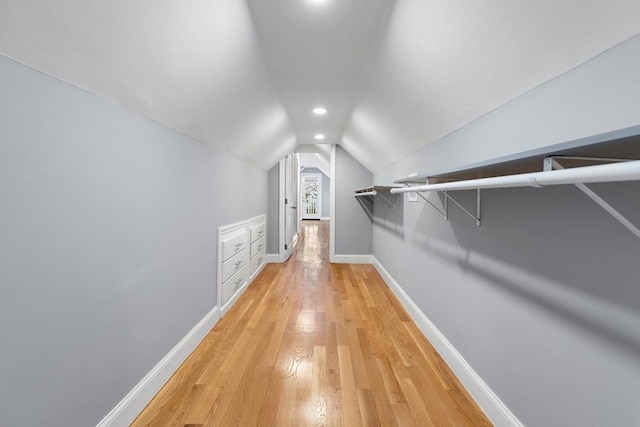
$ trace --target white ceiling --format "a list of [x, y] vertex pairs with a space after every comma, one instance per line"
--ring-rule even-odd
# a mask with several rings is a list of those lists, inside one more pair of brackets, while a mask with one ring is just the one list
[[[315, 143], [314, 133], [325, 133], [325, 143], [339, 143], [372, 172], [464, 125], [529, 90], [565, 72], [640, 32], [640, 1], [423, 1], [329, 0], [321, 4], [310, 0], [146, 1], [0, 1], [0, 53], [109, 100], [266, 170], [297, 146]], [[310, 110], [318, 104], [328, 108], [328, 115], [316, 118]]]

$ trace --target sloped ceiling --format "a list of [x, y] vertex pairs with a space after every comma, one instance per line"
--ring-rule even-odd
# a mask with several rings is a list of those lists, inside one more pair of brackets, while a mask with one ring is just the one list
[[[352, 116], [343, 136], [342, 146], [373, 172], [391, 162], [434, 141], [539, 85], [577, 66], [600, 53], [640, 32], [640, 2], [582, 1], [398, 1], [368, 73], [368, 81], [355, 103]], [[490, 144], [490, 141], [477, 141], [476, 144]]]
[[[312, 136], [323, 132], [325, 143], [339, 143], [371, 171], [376, 171], [412, 151], [434, 141], [533, 88], [573, 68], [622, 41], [640, 33], [640, 3], [636, 1], [463, 1], [303, 0], [198, 1], [0, 1], [0, 53], [109, 100], [266, 170], [292, 149], [317, 142]], [[310, 111], [317, 105], [328, 109], [326, 116], [314, 116]]]
[[266, 170], [297, 145], [290, 121], [267, 73], [247, 5], [241, 1], [9, 1], [1, 0], [0, 5], [0, 53], [152, 119]]

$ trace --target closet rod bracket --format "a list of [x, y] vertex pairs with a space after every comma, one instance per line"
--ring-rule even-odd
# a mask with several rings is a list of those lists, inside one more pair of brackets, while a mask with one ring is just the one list
[[448, 191], [443, 191], [445, 198], [445, 218], [448, 219], [448, 200], [450, 200], [465, 212], [469, 216], [476, 221], [476, 226], [480, 227], [481, 223], [481, 190], [477, 188], [476, 193], [476, 214], [474, 215], [451, 196]]
[[399, 208], [386, 197], [381, 193], [379, 192], [376, 194], [381, 197], [388, 205], [393, 211], [398, 212], [399, 212]]
[[[476, 225], [479, 226], [481, 225], [481, 190], [477, 188], [476, 193], [476, 214], [474, 215], [451, 196], [448, 193], [448, 191], [441, 191], [444, 195], [444, 211], [437, 206], [433, 203], [425, 196], [420, 192], [415, 193], [440, 213], [443, 215], [445, 221], [448, 221], [449, 217], [449, 205], [448, 201], [450, 200], [464, 211], [468, 215], [476, 221]], [[411, 187], [410, 183], [405, 183], [405, 187]]]
[[[637, 237], [640, 238], [640, 229], [632, 223], [612, 206], [583, 183], [575, 183], [574, 185], [623, 225]], [[616, 162], [625, 162], [630, 160], [628, 159], [618, 159], [598, 158], [576, 157], [550, 156], [544, 159], [543, 168], [544, 171], [559, 170], [565, 169], [564, 165], [561, 164], [559, 160], [577, 160], [582, 161], [605, 162], [613, 163]]]

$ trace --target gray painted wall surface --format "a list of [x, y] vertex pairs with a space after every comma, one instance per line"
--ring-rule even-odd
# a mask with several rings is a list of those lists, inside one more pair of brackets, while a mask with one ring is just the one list
[[322, 209], [321, 216], [325, 218], [330, 217], [330, 178], [325, 174], [318, 168], [312, 167], [307, 167], [303, 169], [303, 173], [318, 173], [322, 175]]
[[279, 240], [279, 163], [278, 163], [268, 171], [268, 199], [267, 226], [267, 247], [266, 254], [279, 254], [278, 244]]
[[582, 65], [532, 90], [477, 120], [380, 171], [376, 171], [375, 184], [384, 185], [415, 172], [441, 171], [473, 163], [600, 134], [637, 125], [640, 121], [640, 60], [637, 55], [640, 50], [640, 35], [605, 52]]
[[341, 147], [337, 145], [335, 163], [335, 207], [335, 253], [339, 255], [370, 255], [372, 251], [372, 227], [373, 207], [370, 201], [354, 197], [354, 190], [372, 185], [373, 177], [370, 172]]
[[[640, 391], [640, 241], [572, 185], [538, 189], [529, 188], [485, 190], [482, 194], [482, 227], [476, 227], [474, 221], [450, 203], [450, 222], [424, 202], [399, 201], [399, 213], [375, 203], [373, 254], [506, 405], [526, 426], [640, 426], [640, 413], [637, 402]], [[383, 184], [414, 171], [440, 170], [504, 154], [640, 124], [640, 39], [636, 37], [557, 79], [538, 88], [477, 121], [376, 174], [375, 183]], [[640, 182], [590, 186], [640, 227]], [[466, 191], [453, 194], [464, 206], [475, 208], [475, 192]], [[431, 194], [427, 197], [437, 205], [443, 206], [442, 196]]]
[[331, 196], [330, 198], [331, 190], [330, 179], [327, 175], [323, 174], [322, 177], [322, 185], [323, 189], [322, 198], [322, 214], [321, 214], [323, 218], [330, 218], [330, 204]]
[[1, 56], [0, 61], [0, 137], [1, 145], [0, 168], [0, 337], [0, 426], [89, 426], [98, 423], [216, 304], [216, 227], [267, 213], [267, 173], [96, 97]]

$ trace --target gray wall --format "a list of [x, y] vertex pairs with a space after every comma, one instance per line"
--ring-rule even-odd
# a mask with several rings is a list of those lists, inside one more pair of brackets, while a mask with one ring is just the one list
[[327, 175], [323, 174], [322, 177], [322, 185], [323, 189], [322, 198], [322, 214], [321, 214], [323, 218], [330, 218], [330, 204], [331, 196], [330, 198], [331, 190], [330, 179]]
[[307, 167], [303, 169], [302, 173], [317, 173], [322, 175], [322, 209], [321, 216], [325, 218], [330, 217], [330, 178], [322, 172], [319, 168], [311, 167]]
[[95, 426], [216, 304], [216, 227], [267, 213], [267, 173], [87, 93], [0, 56], [0, 142], [0, 265], [0, 425], [67, 426]]
[[[636, 404], [640, 393], [640, 241], [572, 185], [538, 189], [529, 188], [485, 190], [482, 194], [482, 227], [478, 227], [462, 211], [450, 205], [451, 221], [445, 222], [440, 214], [422, 201], [411, 203], [404, 200], [399, 213], [389, 214], [376, 203], [373, 237], [373, 254], [506, 405], [526, 426], [640, 426], [640, 412]], [[376, 174], [375, 182], [382, 185], [415, 171], [437, 170], [640, 124], [640, 38], [636, 37], [525, 95]], [[592, 185], [593, 189], [640, 227], [640, 182]], [[475, 207], [475, 191], [454, 193], [464, 206]], [[442, 196], [430, 194], [429, 199], [442, 207]]]
[[269, 170], [268, 175], [268, 199], [267, 226], [267, 247], [266, 254], [279, 254], [278, 241], [279, 243], [279, 162], [274, 167]]
[[335, 207], [335, 255], [370, 255], [372, 251], [372, 230], [373, 206], [370, 199], [354, 197], [354, 190], [372, 185], [373, 177], [370, 172], [341, 147], [337, 145], [335, 161]]
[[640, 120], [640, 82], [639, 35], [605, 52], [582, 65], [540, 86], [460, 129], [376, 173], [375, 182], [383, 185], [414, 172], [423, 172], [447, 169], [599, 134], [636, 125]]

